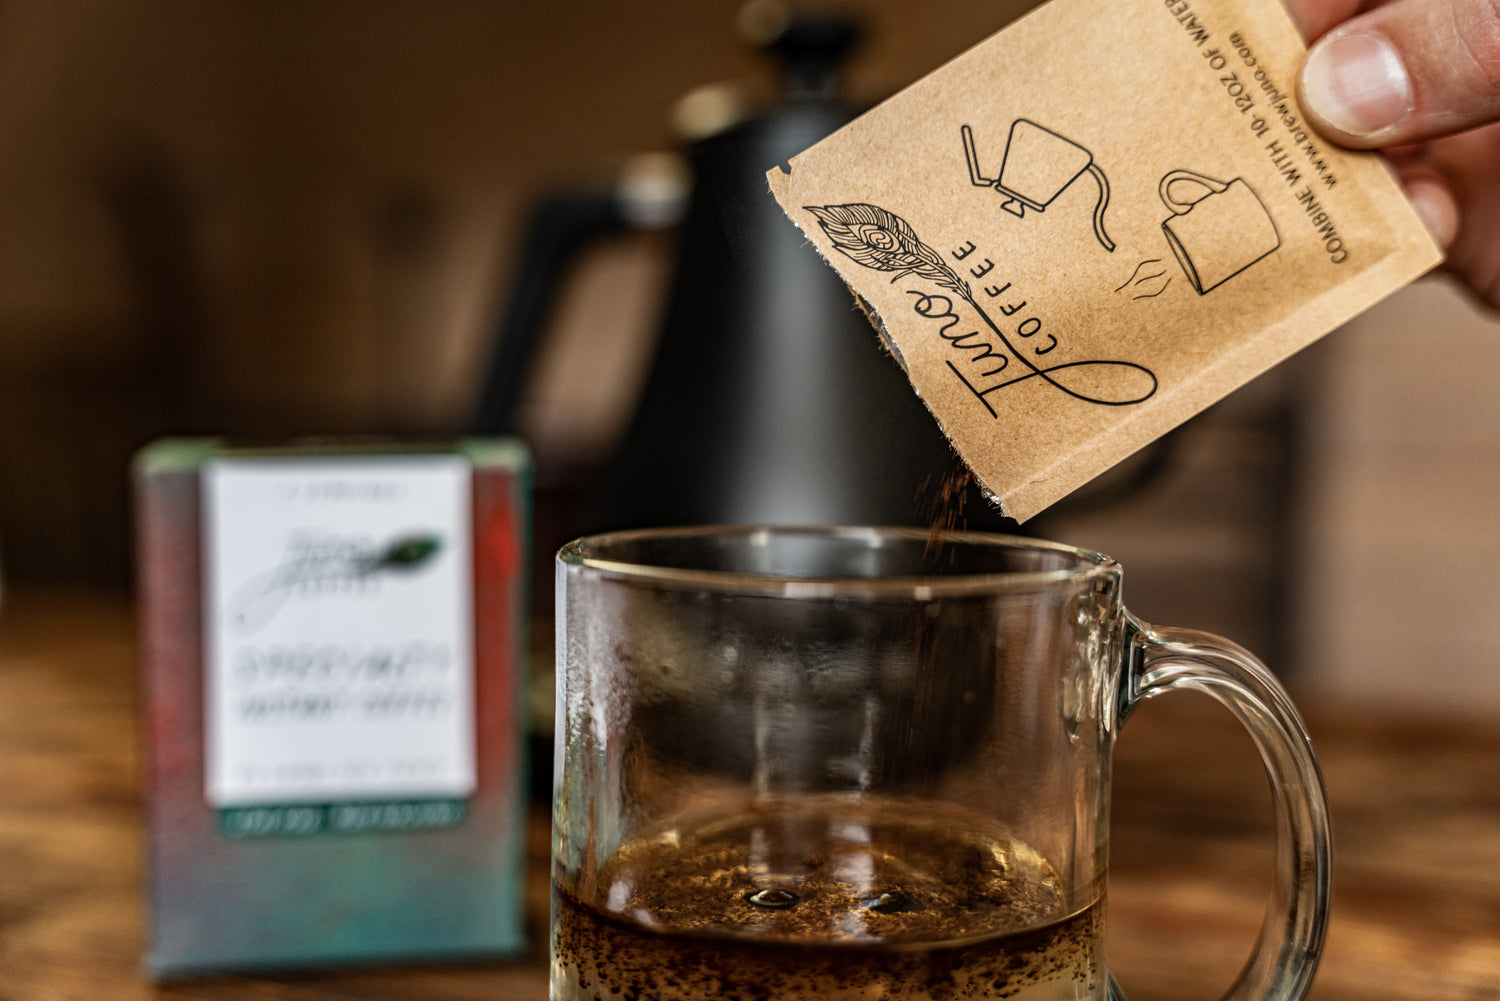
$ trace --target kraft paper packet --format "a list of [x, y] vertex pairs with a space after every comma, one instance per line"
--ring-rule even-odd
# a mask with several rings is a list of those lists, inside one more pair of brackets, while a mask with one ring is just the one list
[[1308, 129], [1293, 94], [1305, 44], [1278, 0], [1052, 0], [768, 174], [774, 197], [853, 290], [919, 394], [980, 481], [1010, 516], [1023, 521], [1438, 263], [1442, 256], [1379, 156], [1336, 149]]

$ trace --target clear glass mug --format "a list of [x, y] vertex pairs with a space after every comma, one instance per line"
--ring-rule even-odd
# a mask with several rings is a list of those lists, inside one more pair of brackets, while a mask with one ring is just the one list
[[1214, 635], [1142, 625], [1121, 604], [1121, 568], [1105, 556], [1044, 542], [982, 535], [884, 529], [697, 528], [628, 532], [579, 540], [560, 550], [551, 991], [555, 1001], [653, 999], [1097, 999], [1122, 997], [1103, 965], [1104, 905], [1112, 747], [1120, 726], [1143, 700], [1172, 689], [1197, 689], [1223, 702], [1252, 733], [1271, 779], [1279, 833], [1275, 883], [1260, 939], [1229, 999], [1302, 999], [1313, 975], [1325, 933], [1329, 887], [1329, 823], [1321, 775], [1297, 712], [1271, 674], [1248, 653]]

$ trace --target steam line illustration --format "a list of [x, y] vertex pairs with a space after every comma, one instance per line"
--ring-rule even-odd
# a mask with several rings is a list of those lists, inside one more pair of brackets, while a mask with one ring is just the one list
[[1104, 214], [1110, 198], [1109, 183], [1102, 169], [1094, 162], [1092, 153], [1081, 145], [1027, 119], [1017, 119], [1012, 123], [999, 177], [986, 177], [980, 167], [973, 131], [968, 124], [960, 126], [971, 183], [979, 187], [992, 187], [1007, 198], [1001, 207], [1019, 218], [1024, 218], [1026, 209], [1042, 212], [1064, 190], [1085, 173], [1091, 174], [1098, 185], [1099, 195], [1093, 214], [1093, 228], [1099, 243], [1111, 253], [1116, 247], [1104, 229]]
[[[1150, 258], [1139, 263], [1130, 277], [1113, 291], [1119, 293], [1128, 286], [1133, 286], [1132, 300], [1138, 300], [1154, 298], [1162, 294], [1171, 281], [1171, 277], [1165, 277], [1166, 269], [1160, 258]], [[1154, 284], [1156, 280], [1166, 278], [1158, 285]], [[1150, 272], [1143, 275], [1143, 271]]]
[[1090, 403], [1108, 406], [1125, 406], [1142, 403], [1154, 394], [1159, 384], [1153, 371], [1133, 362], [1110, 360], [1073, 361], [1043, 367], [1030, 360], [984, 310], [968, 285], [936, 251], [921, 241], [909, 222], [877, 205], [861, 203], [805, 206], [840, 253], [865, 268], [893, 273], [892, 282], [915, 275], [959, 296], [979, 315], [1009, 353], [1028, 371], [999, 385], [1006, 387], [1035, 377], [1073, 398]]

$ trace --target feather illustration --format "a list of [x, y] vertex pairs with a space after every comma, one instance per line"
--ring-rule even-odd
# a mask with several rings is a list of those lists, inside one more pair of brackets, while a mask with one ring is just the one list
[[415, 535], [397, 539], [384, 549], [367, 557], [366, 572], [373, 572], [384, 569], [406, 572], [417, 569], [440, 551], [442, 547], [442, 539], [434, 535]]
[[902, 218], [878, 206], [862, 203], [803, 207], [818, 219], [820, 226], [838, 251], [864, 267], [894, 273], [892, 281], [915, 274], [968, 298], [971, 293], [968, 284], [931, 248], [921, 241], [912, 227]]

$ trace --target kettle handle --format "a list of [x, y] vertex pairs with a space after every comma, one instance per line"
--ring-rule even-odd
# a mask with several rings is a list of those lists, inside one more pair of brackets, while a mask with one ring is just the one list
[[1223, 193], [1229, 188], [1228, 184], [1189, 170], [1179, 169], [1170, 172], [1163, 177], [1159, 186], [1159, 195], [1164, 204], [1176, 215], [1184, 214], [1200, 201], [1209, 196], [1203, 195], [1191, 202], [1179, 202], [1173, 199], [1169, 192], [1170, 186], [1176, 181], [1189, 181], [1207, 188], [1209, 194]]
[[492, 354], [481, 386], [479, 403], [470, 423], [472, 432], [481, 435], [511, 434], [516, 430], [520, 395], [540, 337], [551, 314], [556, 293], [579, 251], [595, 241], [626, 230], [631, 225], [614, 190], [564, 192], [547, 196], [534, 207], [520, 243], [514, 281], [507, 305], [495, 326], [492, 341]]

